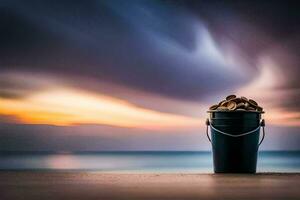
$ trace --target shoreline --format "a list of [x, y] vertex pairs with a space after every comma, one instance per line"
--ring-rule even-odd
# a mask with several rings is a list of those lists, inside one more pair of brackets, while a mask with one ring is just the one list
[[186, 175], [246, 175], [251, 175], [255, 176], [260, 175], [300, 175], [300, 171], [282, 172], [273, 172], [265, 171], [267, 172], [245, 173], [221, 173], [207, 172], [197, 171], [199, 172], [189, 171], [170, 171], [168, 170], [164, 171], [158, 170], [160, 171], [152, 171], [144, 170], [146, 171], [122, 170], [110, 171], [104, 170], [102, 171], [98, 169], [93, 170], [89, 169], [88, 170], [84, 169], [0, 169], [0, 176], [5, 173], [59, 173], [57, 174], [70, 173], [87, 173], [94, 174], [92, 173], [99, 174], [133, 174], [131, 175], [137, 174], [135, 175], [142, 174], [155, 174], [162, 175], [166, 174], [179, 175], [179, 174]]

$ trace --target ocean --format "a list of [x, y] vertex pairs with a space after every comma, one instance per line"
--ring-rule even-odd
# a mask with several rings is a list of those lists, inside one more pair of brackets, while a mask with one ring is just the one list
[[[115, 172], [122, 173], [140, 172], [143, 173], [151, 172], [190, 173], [212, 173], [213, 169], [212, 152], [181, 152], [175, 151], [167, 152], [165, 151], [161, 152], [157, 151], [155, 152], [0, 152], [0, 170], [68, 170], [91, 171], [95, 171], [111, 173]], [[300, 151], [262, 151], [264, 152], [259, 152], [257, 170], [259, 172], [300, 172]]]

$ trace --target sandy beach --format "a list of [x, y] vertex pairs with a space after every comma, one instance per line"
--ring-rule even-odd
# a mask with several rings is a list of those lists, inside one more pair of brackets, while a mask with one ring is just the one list
[[2, 171], [0, 174], [0, 200], [13, 199], [19, 200], [29, 199], [34, 200], [73, 199], [131, 199], [195, 199], [286, 199], [300, 199], [300, 173], [282, 174], [277, 174], [273, 173], [265, 174], [248, 175], [238, 174], [168, 174], [119, 174], [113, 173], [109, 174], [97, 172], [34, 172], [24, 171], [14, 172]]

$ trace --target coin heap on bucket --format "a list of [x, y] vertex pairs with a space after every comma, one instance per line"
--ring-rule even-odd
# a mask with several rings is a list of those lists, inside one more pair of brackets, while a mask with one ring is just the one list
[[223, 100], [217, 104], [216, 105], [212, 105], [209, 109], [211, 111], [252, 111], [263, 112], [263, 108], [258, 105], [257, 102], [251, 99], [247, 99], [246, 97], [236, 97], [236, 95], [228, 95], [225, 100]]

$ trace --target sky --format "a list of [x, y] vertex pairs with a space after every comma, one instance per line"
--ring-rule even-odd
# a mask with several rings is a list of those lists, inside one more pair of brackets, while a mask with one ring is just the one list
[[266, 137], [261, 147], [262, 150], [300, 150], [300, 78], [300, 29], [299, 25], [300, 15], [294, 2], [290, 1], [163, 1], [64, 1], [5, 0], [0, 3], [0, 151], [64, 151], [173, 150], [181, 151], [210, 150], [211, 146], [205, 135], [205, 120], [208, 116], [206, 112], [209, 106], [218, 102], [231, 93], [255, 99], [265, 109]]

